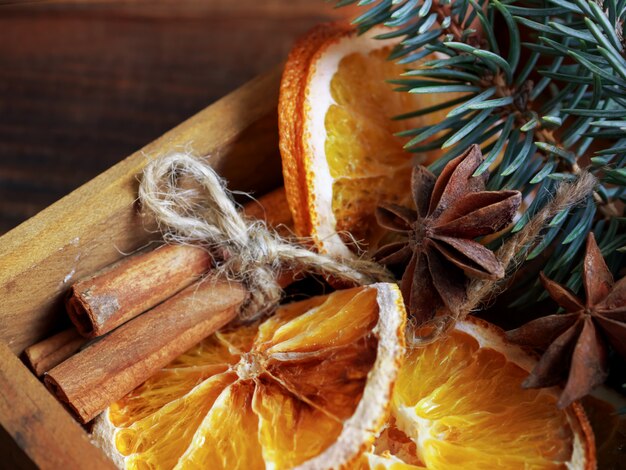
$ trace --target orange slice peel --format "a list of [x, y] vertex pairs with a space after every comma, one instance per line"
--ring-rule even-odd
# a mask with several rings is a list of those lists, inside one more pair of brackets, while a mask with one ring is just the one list
[[373, 249], [384, 235], [384, 231], [376, 226], [374, 209], [382, 201], [409, 205], [410, 168], [416, 163], [426, 163], [428, 156], [421, 154], [413, 154], [403, 149], [409, 138], [396, 135], [444, 117], [446, 109], [422, 117], [394, 120], [394, 116], [438, 104], [450, 99], [450, 95], [414, 95], [396, 92], [387, 80], [398, 79], [405, 70], [402, 66], [388, 60], [388, 56], [398, 39], [375, 40], [375, 36], [389, 31], [379, 28], [360, 36], [344, 24], [319, 25], [297, 43], [289, 55], [281, 83], [279, 99], [279, 139], [286, 192], [297, 235], [311, 237], [316, 250], [344, 257], [352, 256], [354, 240], [364, 248]]
[[405, 312], [400, 292], [394, 284], [381, 283], [365, 287], [349, 289], [283, 306], [271, 317], [261, 323], [215, 334], [182, 356], [123, 399], [109, 407], [96, 424], [93, 436], [120, 468], [246, 468], [335, 468], [355, 460], [373, 441], [376, 433], [384, 424], [393, 386], [404, 350]]
[[594, 469], [596, 458], [593, 432], [580, 404], [576, 403], [564, 410], [559, 410], [556, 405], [559, 395], [556, 389], [522, 389], [521, 383], [536, 362], [536, 358], [525, 350], [508, 342], [499, 328], [473, 317], [457, 323], [445, 336], [426, 346], [409, 351], [394, 388], [389, 422], [373, 446], [360, 460], [361, 468], [419, 468], [438, 469], [459, 468], [468, 469], [561, 468]]

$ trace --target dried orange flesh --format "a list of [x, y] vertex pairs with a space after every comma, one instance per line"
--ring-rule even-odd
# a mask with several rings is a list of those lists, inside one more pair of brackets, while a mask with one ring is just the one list
[[392, 120], [393, 117], [415, 108], [416, 103], [413, 95], [395, 92], [386, 80], [399, 78], [404, 71], [403, 67], [387, 59], [391, 48], [386, 47], [366, 53], [352, 53], [342, 58], [330, 83], [331, 95], [334, 101], [325, 113], [325, 125], [327, 133], [325, 145], [326, 158], [333, 178], [353, 178], [391, 175], [400, 167], [406, 167], [411, 156], [402, 148], [407, 139], [394, 136], [398, 132], [410, 129], [416, 120]]
[[402, 148], [408, 139], [395, 136], [398, 132], [409, 129], [416, 124], [415, 120], [392, 120], [393, 117], [417, 108], [415, 97], [406, 93], [396, 93], [386, 80], [399, 78], [404, 69], [387, 58], [392, 48], [386, 47], [366, 53], [352, 53], [342, 58], [331, 81], [331, 93], [334, 103], [328, 109], [325, 116], [326, 139], [324, 147], [330, 173], [333, 179], [332, 210], [335, 216], [337, 232], [348, 231], [359, 241], [374, 244], [383, 232], [378, 229], [374, 216], [375, 207], [382, 201], [409, 204], [410, 168], [414, 157]]
[[[284, 306], [262, 323], [217, 333], [183, 355], [131, 393], [108, 409], [105, 419], [113, 429], [113, 446], [119, 464], [130, 469], [210, 468], [215, 469], [292, 468], [320, 455], [338, 441], [346, 427], [357, 428], [358, 422], [347, 423], [356, 413], [363, 396], [379, 396], [383, 404], [372, 404], [379, 414], [364, 424], [362, 441], [355, 441], [337, 454], [355, 459], [374, 438], [376, 426], [382, 426], [398, 361], [402, 354], [401, 341], [405, 315], [397, 286], [389, 284], [379, 284], [372, 287], [350, 289]], [[385, 325], [395, 325], [395, 340], [386, 342], [384, 354], [391, 354], [387, 369], [393, 371], [392, 376], [376, 376], [375, 384], [383, 384], [383, 389], [366, 391], [367, 379], [376, 375], [373, 370], [378, 362], [381, 309], [385, 317]], [[394, 301], [380, 306], [381, 295], [391, 297]]]
[[410, 352], [397, 380], [392, 401], [392, 415], [387, 432], [382, 434], [372, 450], [360, 461], [363, 468], [411, 469], [416, 468], [441, 469], [459, 468], [468, 469], [552, 469], [565, 468], [572, 458], [574, 434], [565, 412], [556, 408], [556, 396], [544, 390], [524, 390], [520, 385], [528, 372], [507, 359], [504, 354], [489, 347], [482, 347], [476, 339], [465, 332], [454, 330], [447, 337], [425, 347]]
[[[357, 240], [364, 249], [373, 250], [379, 245], [384, 234], [375, 222], [374, 209], [383, 201], [410, 205], [410, 168], [417, 163], [428, 163], [439, 156], [439, 150], [427, 154], [413, 153], [404, 149], [410, 138], [397, 133], [439, 122], [448, 114], [446, 109], [410, 119], [392, 119], [398, 116], [455, 99], [457, 94], [435, 94], [423, 95], [397, 92], [389, 81], [400, 79], [408, 67], [387, 59], [399, 39], [376, 40], [373, 36], [389, 32], [383, 29], [375, 29], [362, 36], [344, 25], [330, 24], [317, 27], [295, 44], [287, 62], [281, 85], [279, 104], [280, 145], [287, 198], [293, 215], [296, 232], [300, 235], [310, 236], [318, 250], [341, 256], [350, 256], [349, 241]], [[420, 67], [411, 63], [411, 68]]]

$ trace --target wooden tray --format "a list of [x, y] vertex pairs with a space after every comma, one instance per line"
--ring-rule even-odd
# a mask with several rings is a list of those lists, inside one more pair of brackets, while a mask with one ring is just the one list
[[229, 181], [230, 188], [262, 194], [281, 185], [276, 108], [281, 70], [277, 69], [254, 80], [207, 108], [0, 238], [0, 425], [0, 468], [33, 468], [33, 464], [41, 468], [67, 469], [80, 468], [114, 468], [99, 449], [91, 445], [87, 432], [72, 418], [19, 359], [24, 349], [63, 327], [67, 323], [61, 301], [72, 282], [98, 270], [148, 242], [153, 235], [144, 228], [150, 222], [141, 219], [136, 209], [137, 178], [147, 161], [161, 155], [184, 150], [199, 156], [209, 155], [212, 166]]

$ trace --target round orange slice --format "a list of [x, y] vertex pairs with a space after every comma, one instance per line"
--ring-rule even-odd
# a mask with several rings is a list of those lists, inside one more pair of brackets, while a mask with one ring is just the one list
[[376, 29], [361, 37], [342, 24], [328, 24], [317, 27], [299, 41], [291, 51], [282, 78], [279, 101], [279, 131], [285, 188], [297, 235], [310, 236], [318, 251], [340, 256], [351, 256], [350, 245], [354, 239], [364, 248], [374, 249], [385, 232], [377, 226], [374, 214], [376, 206], [383, 201], [410, 205], [410, 170], [413, 164], [425, 162], [427, 156], [408, 152], [402, 148], [408, 141], [408, 137], [398, 137], [397, 133], [426, 125], [444, 118], [447, 111], [441, 110], [423, 117], [395, 120], [391, 118], [401, 114], [440, 104], [451, 99], [451, 95], [416, 95], [396, 92], [387, 80], [398, 79], [405, 69], [387, 58], [397, 39], [377, 40], [372, 37], [387, 31]]
[[521, 384], [537, 360], [520, 348], [507, 342], [499, 328], [471, 317], [458, 323], [450, 333], [429, 345], [409, 351], [394, 388], [389, 422], [372, 447], [358, 462], [362, 469], [493, 469], [593, 469], [596, 461], [593, 433], [581, 406], [577, 403], [564, 410], [557, 409], [558, 393], [553, 389], [522, 389]]
[[385, 422], [392, 389], [403, 354], [405, 312], [400, 292], [394, 284], [381, 283], [342, 291], [283, 306], [271, 318], [259, 323], [215, 334], [183, 355], [120, 401], [110, 406], [98, 420], [93, 437], [121, 469], [235, 469], [294, 468], [311, 469], [339, 467], [357, 459], [370, 444]]

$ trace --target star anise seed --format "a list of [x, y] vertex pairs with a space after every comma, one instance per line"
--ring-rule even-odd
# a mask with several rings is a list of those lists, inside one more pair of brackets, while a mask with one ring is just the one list
[[566, 382], [557, 405], [562, 408], [586, 395], [596, 386], [602, 383], [607, 375], [607, 343], [612, 345], [616, 352], [626, 359], [626, 277], [615, 283], [592, 233], [588, 234], [583, 269], [583, 281], [586, 297], [585, 303], [568, 289], [541, 274], [541, 280], [548, 293], [565, 312], [539, 318], [507, 333], [507, 337], [514, 342], [545, 351], [539, 361], [523, 384], [526, 388], [537, 388], [555, 385]]
[[465, 300], [468, 278], [497, 279], [504, 277], [504, 268], [491, 251], [474, 238], [497, 232], [510, 224], [521, 202], [521, 194], [517, 191], [485, 191], [487, 172], [477, 176], [472, 176], [483, 160], [479, 145], [473, 145], [464, 154], [447, 163], [438, 179], [423, 166], [417, 166], [413, 169], [411, 187], [415, 209], [389, 204], [378, 206], [376, 214], [378, 223], [389, 230], [403, 234], [406, 240], [381, 247], [374, 256], [380, 262], [390, 267], [404, 267], [401, 283], [401, 289], [410, 314], [418, 325], [429, 320], [443, 307], [456, 314]]

